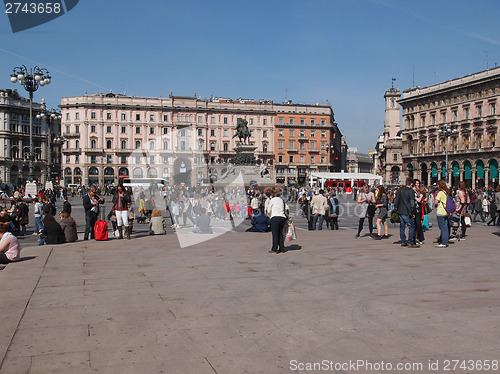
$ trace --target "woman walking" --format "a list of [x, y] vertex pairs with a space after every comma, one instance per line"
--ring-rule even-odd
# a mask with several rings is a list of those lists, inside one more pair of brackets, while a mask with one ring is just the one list
[[363, 192], [359, 193], [359, 196], [357, 202], [361, 205], [361, 209], [358, 230], [356, 237], [358, 239], [363, 228], [364, 221], [367, 216], [368, 220], [370, 237], [373, 233], [373, 219], [375, 212], [374, 210], [375, 208], [373, 204], [376, 202], [374, 194], [370, 192], [368, 184], [363, 185]]
[[[378, 187], [378, 193], [375, 206], [377, 209], [377, 219], [376, 223], [378, 235], [378, 239], [386, 239], [389, 237], [388, 230], [388, 226], [386, 221], [388, 214], [388, 205], [389, 201], [387, 193], [383, 185]], [[382, 223], [384, 227], [384, 234], [382, 237]]]
[[438, 183], [438, 193], [436, 197], [435, 202], [437, 208], [436, 211], [438, 224], [441, 234], [439, 241], [439, 245], [438, 243], [435, 247], [442, 248], [448, 247], [449, 243], [449, 215], [446, 209], [446, 205], [448, 197], [450, 192], [444, 180], [440, 180]]
[[267, 208], [267, 212], [266, 212], [271, 219], [272, 247], [269, 253], [281, 253], [285, 251], [284, 245], [284, 241], [283, 230], [287, 220], [286, 215], [286, 211], [288, 211], [288, 207], [285, 202], [281, 197], [281, 190], [277, 188], [273, 188], [272, 193], [272, 197]]

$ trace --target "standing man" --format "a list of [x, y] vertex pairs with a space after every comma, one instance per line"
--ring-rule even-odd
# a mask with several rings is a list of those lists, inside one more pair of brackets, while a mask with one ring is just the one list
[[[416, 206], [415, 193], [413, 189], [414, 181], [411, 177], [406, 178], [406, 186], [405, 186], [398, 190], [395, 199], [395, 207], [400, 217], [400, 228], [401, 246], [404, 247], [416, 248], [421, 247], [415, 243], [415, 222]], [[408, 240], [405, 235], [405, 230], [407, 226], [409, 230]]]
[[37, 201], [34, 205], [34, 209], [35, 227], [35, 232], [31, 235], [39, 235], [39, 234], [43, 228], [42, 219], [43, 221], [43, 208], [42, 197], [38, 197]]
[[311, 201], [311, 205], [313, 217], [313, 230], [317, 230], [316, 229], [317, 222], [319, 218], [319, 226], [318, 230], [322, 230], [322, 227], [326, 211], [328, 208], [328, 202], [324, 194], [324, 190], [319, 190], [319, 193], [315, 194]]
[[19, 223], [20, 227], [20, 235], [22, 236], [26, 235], [26, 225], [28, 225], [29, 221], [29, 208], [22, 198], [18, 199], [19, 204], [17, 209], [18, 209], [17, 219]]
[[83, 204], [85, 211], [86, 224], [85, 229], [84, 236], [84, 240], [88, 240], [90, 234], [91, 239], [95, 239], [95, 233], [94, 228], [100, 209], [99, 204], [103, 202], [98, 196], [96, 187], [92, 186], [87, 194], [84, 195], [83, 200]]

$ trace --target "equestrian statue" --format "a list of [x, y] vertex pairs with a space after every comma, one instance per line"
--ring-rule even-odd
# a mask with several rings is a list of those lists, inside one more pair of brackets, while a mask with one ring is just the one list
[[247, 141], [250, 137], [250, 132], [248, 128], [248, 124], [247, 120], [239, 118], [237, 122], [236, 132], [233, 136], [232, 138], [238, 137], [243, 144], [247, 144]]

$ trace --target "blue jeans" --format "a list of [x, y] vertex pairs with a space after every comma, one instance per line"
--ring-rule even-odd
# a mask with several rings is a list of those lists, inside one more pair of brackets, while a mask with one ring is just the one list
[[449, 243], [449, 223], [448, 216], [438, 215], [437, 216], [437, 220], [439, 228], [441, 233], [440, 240], [441, 244], [448, 245]]
[[319, 226], [318, 230], [322, 230], [322, 227], [324, 219], [324, 215], [316, 214], [314, 214], [313, 217], [313, 230], [316, 230], [316, 226], [319, 216]]
[[[415, 223], [414, 218], [413, 218], [408, 215], [400, 215], [400, 232], [401, 244], [415, 243]], [[406, 227], [409, 227], [408, 240], [406, 239], [405, 232]]]
[[41, 230], [43, 229], [42, 218], [43, 217], [35, 217], [35, 233], [37, 233]]

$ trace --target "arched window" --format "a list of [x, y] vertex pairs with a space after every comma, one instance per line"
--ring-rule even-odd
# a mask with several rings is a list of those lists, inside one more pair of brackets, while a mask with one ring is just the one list
[[127, 148], [127, 144], [126, 140], [122, 140], [121, 143], [121, 149], [125, 149]]
[[94, 140], [91, 140], [91, 148], [94, 149], [95, 149], [97, 144], [96, 140], [92, 139]]
[[140, 149], [141, 147], [141, 142], [140, 141], [136, 141], [135, 144], [135, 149]]
[[[78, 150], [79, 146], [79, 140], [76, 140], [75, 143], [75, 148], [77, 148]], [[70, 142], [66, 143], [69, 144], [69, 143]]]
[[268, 152], [268, 144], [267, 143], [263, 143], [263, 152]]
[[149, 145], [149, 149], [152, 150], [156, 149], [155, 148], [155, 143], [154, 141], [150, 141]]
[[106, 144], [106, 148], [109, 149], [113, 148], [112, 147], [112, 142], [111, 140], [107, 140]]

